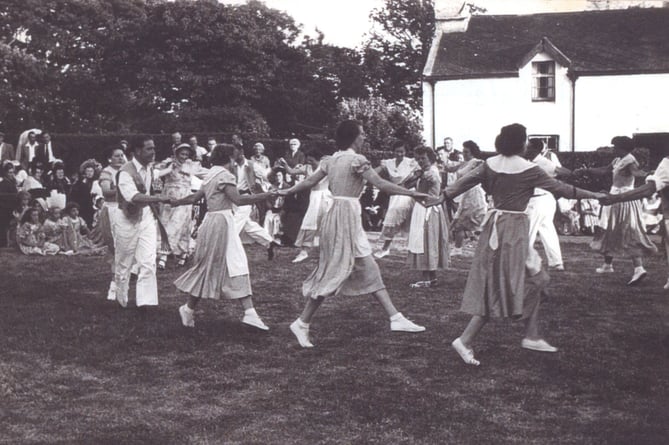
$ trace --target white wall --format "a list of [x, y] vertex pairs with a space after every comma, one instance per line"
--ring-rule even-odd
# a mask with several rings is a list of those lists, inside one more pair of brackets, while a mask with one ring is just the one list
[[[436, 146], [442, 145], [444, 137], [451, 136], [457, 149], [467, 139], [475, 140], [483, 150], [494, 150], [494, 140], [502, 126], [517, 122], [526, 126], [529, 134], [555, 134], [560, 136], [560, 151], [570, 151], [570, 108], [571, 84], [566, 75], [566, 68], [556, 65], [556, 102], [532, 102], [532, 79], [531, 61], [519, 71], [519, 78], [473, 79], [440, 81], [435, 84]], [[532, 61], [549, 60], [547, 54], [538, 54]], [[424, 123], [426, 127], [431, 124], [426, 110]]]
[[591, 150], [601, 146], [609, 145], [611, 138], [617, 135], [631, 136], [636, 133], [669, 132], [669, 74], [646, 74], [640, 75], [579, 77], [576, 82], [576, 127], [575, 142], [576, 150]]

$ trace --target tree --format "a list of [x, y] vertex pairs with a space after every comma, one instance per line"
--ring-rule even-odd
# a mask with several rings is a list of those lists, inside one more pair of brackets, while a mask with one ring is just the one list
[[421, 77], [434, 34], [435, 26], [434, 0], [386, 0], [383, 7], [372, 11], [370, 17], [381, 29], [375, 29], [364, 48], [365, 65], [368, 72], [368, 80], [373, 95], [378, 95], [393, 103], [405, 103], [415, 110], [420, 110], [422, 106]]
[[391, 151], [391, 146], [394, 140], [400, 139], [405, 141], [409, 147], [414, 147], [423, 143], [422, 134], [422, 124], [419, 114], [398, 105], [390, 104], [384, 99], [372, 97], [367, 99], [345, 99], [338, 105], [338, 114], [336, 122], [340, 122], [347, 119], [354, 119], [361, 122], [366, 134], [366, 146], [364, 153], [377, 158]]

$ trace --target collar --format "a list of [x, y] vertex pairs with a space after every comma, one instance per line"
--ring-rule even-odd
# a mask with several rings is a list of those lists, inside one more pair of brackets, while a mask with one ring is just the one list
[[148, 170], [146, 166], [144, 166], [138, 161], [137, 161], [136, 157], [133, 157], [132, 161], [131, 161], [134, 165], [136, 167], [137, 171], [146, 170], [144, 171]]
[[535, 166], [535, 164], [517, 155], [511, 156], [496, 155], [486, 161], [487, 165], [494, 171], [498, 173], [515, 174], [523, 172]]

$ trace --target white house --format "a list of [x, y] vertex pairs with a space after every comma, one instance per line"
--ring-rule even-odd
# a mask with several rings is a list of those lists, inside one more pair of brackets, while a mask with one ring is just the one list
[[492, 150], [495, 138], [501, 126], [515, 122], [525, 124], [530, 135], [543, 137], [553, 149], [561, 151], [585, 151], [608, 145], [614, 135], [634, 136], [637, 142], [657, 153], [669, 154], [669, 8], [645, 8], [524, 15], [468, 15], [463, 9], [456, 11], [440, 8], [437, 0], [435, 9], [437, 17], [436, 33], [423, 74], [424, 135], [428, 144], [439, 147], [446, 136], [452, 137], [456, 146], [469, 139], [476, 141], [483, 149]]

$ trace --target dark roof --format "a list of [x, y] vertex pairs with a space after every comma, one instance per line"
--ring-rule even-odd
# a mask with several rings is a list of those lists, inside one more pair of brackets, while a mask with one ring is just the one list
[[539, 45], [544, 37], [572, 62], [570, 68], [578, 74], [669, 72], [669, 8], [633, 8], [624, 10], [591, 11], [527, 15], [476, 15], [471, 17], [467, 31], [442, 34], [431, 72], [425, 74], [429, 78], [457, 78], [517, 75], [518, 69], [524, 58]]

